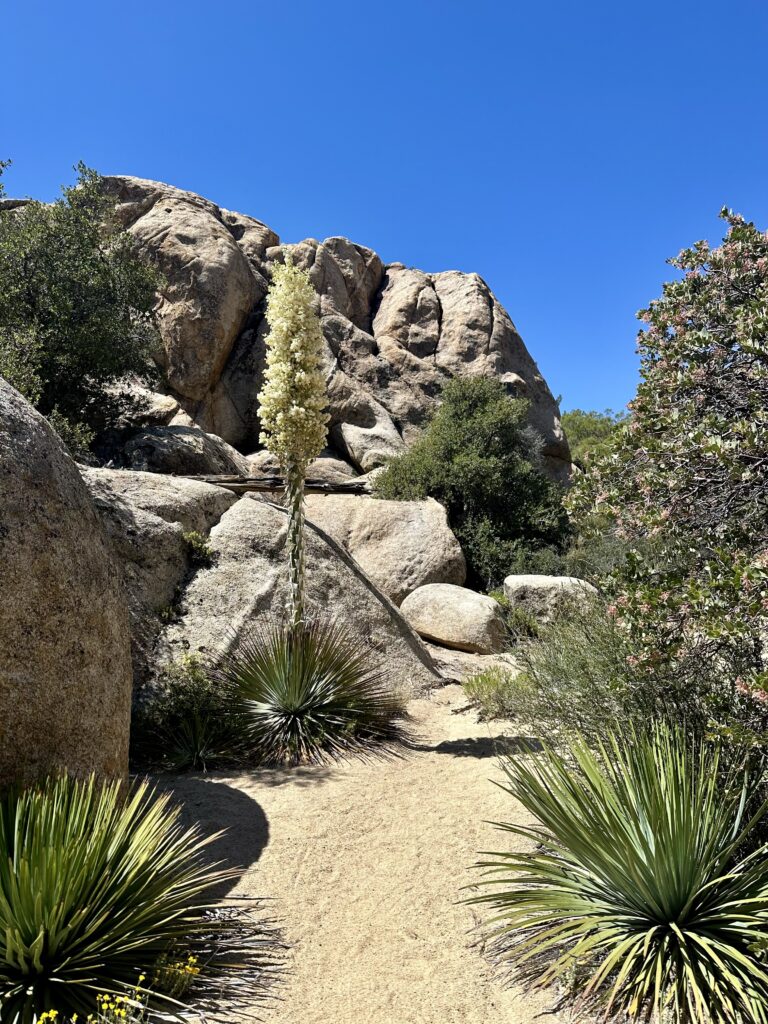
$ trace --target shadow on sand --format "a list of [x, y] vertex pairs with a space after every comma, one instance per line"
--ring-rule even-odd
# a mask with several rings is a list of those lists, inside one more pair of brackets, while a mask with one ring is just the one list
[[533, 737], [521, 736], [503, 736], [489, 737], [469, 737], [450, 740], [445, 740], [434, 746], [422, 745], [414, 745], [413, 749], [420, 751], [454, 755], [460, 757], [488, 758], [526, 752], [539, 752], [542, 748], [540, 741]]
[[204, 835], [223, 834], [207, 847], [205, 856], [213, 862], [220, 862], [222, 867], [237, 870], [237, 877], [212, 889], [211, 894], [217, 899], [237, 895], [237, 886], [242, 875], [257, 862], [269, 842], [270, 832], [268, 819], [260, 804], [248, 794], [230, 784], [228, 776], [213, 773], [209, 775], [160, 775], [152, 780], [160, 792], [172, 794], [174, 800], [182, 804], [182, 821], [187, 828], [197, 824]]

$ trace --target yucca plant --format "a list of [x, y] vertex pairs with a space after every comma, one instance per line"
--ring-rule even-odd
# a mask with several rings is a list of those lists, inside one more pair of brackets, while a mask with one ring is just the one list
[[319, 618], [298, 622], [269, 622], [247, 638], [230, 658], [224, 668], [226, 680], [236, 688], [242, 702], [245, 729], [252, 755], [263, 764], [317, 763], [351, 753], [366, 754], [375, 746], [384, 751], [406, 738], [398, 719], [404, 715], [404, 701], [386, 685], [365, 640], [340, 622]]
[[278, 458], [285, 474], [285, 494], [289, 520], [287, 540], [290, 587], [290, 613], [293, 624], [297, 626], [304, 620], [305, 586], [304, 496], [306, 471], [310, 462], [319, 455], [326, 443], [329, 419], [326, 377], [323, 364], [326, 347], [317, 308], [317, 296], [307, 273], [294, 264], [289, 253], [284, 264], [273, 265], [265, 315], [270, 329], [266, 339], [266, 364], [263, 387], [259, 394], [260, 441]]
[[206, 862], [203, 850], [215, 837], [204, 838], [196, 829], [184, 829], [168, 796], [156, 796], [144, 783], [126, 795], [119, 783], [102, 784], [63, 777], [0, 799], [0, 1020], [5, 1024], [31, 1024], [47, 1011], [56, 1010], [61, 1018], [77, 1013], [81, 1019], [96, 1011], [99, 993], [145, 998], [169, 1014], [181, 1011], [181, 999], [164, 992], [156, 966], [194, 956], [201, 969], [194, 983], [201, 1000], [213, 990], [223, 994], [247, 990], [250, 996], [260, 993], [262, 972], [268, 966], [271, 935], [252, 929], [246, 935], [242, 922], [233, 922], [230, 915], [213, 910], [205, 895], [212, 885], [233, 877], [233, 873]]
[[615, 734], [594, 752], [577, 739], [565, 758], [548, 747], [538, 756], [516, 757], [505, 761], [506, 791], [541, 822], [533, 825], [500, 824], [498, 828], [536, 844], [535, 851], [486, 854], [484, 890], [469, 901], [491, 906], [499, 956], [523, 979], [541, 985], [562, 982], [588, 1010], [599, 1004], [609, 1013], [690, 1024], [768, 1022], [768, 974], [763, 952], [768, 942], [768, 858], [765, 847], [749, 847], [756, 823], [765, 813], [765, 804], [750, 818], [744, 808], [752, 804], [758, 773], [726, 771], [718, 745], [693, 745], [681, 729], [659, 724], [646, 733]]

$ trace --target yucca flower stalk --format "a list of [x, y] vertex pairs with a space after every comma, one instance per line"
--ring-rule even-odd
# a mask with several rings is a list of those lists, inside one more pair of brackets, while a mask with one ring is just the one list
[[259, 395], [261, 428], [260, 441], [279, 459], [285, 475], [286, 502], [289, 510], [288, 546], [290, 581], [290, 617], [295, 628], [304, 619], [304, 490], [307, 465], [318, 456], [326, 444], [328, 419], [326, 385], [322, 365], [324, 341], [315, 305], [317, 297], [306, 273], [294, 265], [289, 256], [284, 264], [275, 265], [267, 298], [266, 318], [271, 331], [266, 340], [267, 352], [264, 385]]

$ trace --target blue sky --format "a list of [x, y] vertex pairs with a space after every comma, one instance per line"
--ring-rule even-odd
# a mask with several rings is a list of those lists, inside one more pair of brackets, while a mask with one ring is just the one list
[[564, 408], [622, 406], [631, 398], [636, 385], [635, 311], [656, 295], [670, 271], [664, 259], [698, 238], [720, 238], [719, 208], [726, 203], [768, 228], [768, 5], [764, 0], [518, 3], [513, 0], [392, 0], [378, 5], [366, 0], [253, 0], [51, 3], [5, 1], [2, 15], [3, 101], [0, 107], [0, 155], [15, 160], [5, 177], [9, 194], [52, 198], [80, 158], [103, 173], [126, 173], [164, 180], [266, 221], [287, 241], [342, 234], [376, 249], [384, 259], [435, 271], [454, 268], [481, 273], [503, 302]]

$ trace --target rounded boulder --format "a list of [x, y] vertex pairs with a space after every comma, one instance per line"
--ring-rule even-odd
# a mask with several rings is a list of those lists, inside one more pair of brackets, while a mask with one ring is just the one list
[[132, 678], [128, 611], [120, 577], [100, 522], [78, 468], [57, 434], [17, 391], [0, 378], [0, 577], [4, 596], [0, 608], [0, 786], [39, 779], [61, 771], [80, 776], [124, 777], [127, 773]]
[[506, 633], [503, 614], [500, 605], [492, 598], [456, 585], [436, 583], [421, 586], [406, 597], [401, 606], [401, 612], [412, 627], [421, 637], [447, 647], [478, 654], [493, 654], [502, 651], [505, 643]]

